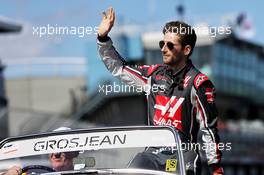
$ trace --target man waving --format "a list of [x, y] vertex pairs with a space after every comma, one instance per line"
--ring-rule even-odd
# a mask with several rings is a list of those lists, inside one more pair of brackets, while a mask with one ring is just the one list
[[[127, 63], [114, 48], [113, 43], [108, 34], [111, 30], [114, 24], [115, 18], [115, 11], [110, 7], [107, 12], [103, 14], [103, 18], [99, 27], [97, 43], [99, 53], [106, 67], [113, 75], [129, 85], [134, 86], [143, 87], [144, 90], [146, 86], [150, 87], [159, 85], [158, 91], [149, 91], [148, 94], [148, 119], [150, 125], [162, 125], [171, 126], [179, 131], [182, 142], [186, 144], [196, 144], [198, 132], [202, 132], [202, 140], [204, 145], [209, 145], [205, 151], [208, 164], [212, 175], [219, 175], [223, 174], [223, 170], [220, 165], [221, 157], [221, 153], [218, 148], [219, 138], [217, 131], [217, 110], [215, 104], [215, 89], [209, 78], [194, 67], [190, 58], [196, 43], [196, 35], [191, 26], [183, 22], [177, 21], [173, 21], [166, 23], [163, 29], [163, 39], [159, 43], [160, 48], [163, 56], [163, 64], [138, 66], [136, 65], [128, 65]], [[170, 159], [172, 155], [166, 151], [153, 155], [156, 151], [155, 148], [149, 148], [144, 152], [136, 156], [132, 161], [130, 165], [131, 167], [155, 169], [165, 171], [166, 157]], [[187, 174], [201, 174], [200, 158], [198, 150], [191, 149], [183, 151]]]

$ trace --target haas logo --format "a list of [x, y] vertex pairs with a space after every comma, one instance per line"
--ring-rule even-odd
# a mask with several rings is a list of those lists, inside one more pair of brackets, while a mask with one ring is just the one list
[[154, 123], [156, 125], [160, 125], [173, 126], [180, 130], [182, 129], [181, 118], [182, 108], [182, 104], [184, 100], [184, 98], [182, 97], [178, 99], [177, 100], [176, 96], [168, 97], [158, 95], [157, 97], [156, 95], [156, 103], [154, 107], [155, 108]]

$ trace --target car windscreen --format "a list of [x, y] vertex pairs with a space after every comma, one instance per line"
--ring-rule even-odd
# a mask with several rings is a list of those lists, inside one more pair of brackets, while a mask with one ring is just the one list
[[36, 172], [65, 171], [72, 170], [95, 169], [114, 169], [133, 168], [158, 170], [180, 174], [181, 169], [180, 164], [181, 158], [175, 139], [174, 133], [169, 129], [165, 128], [147, 129], [134, 128], [132, 129], [121, 129], [86, 131], [62, 132], [18, 138], [11, 139], [2, 143], [0, 151], [0, 165], [1, 165], [0, 169], [7, 169], [15, 164], [24, 167], [29, 167], [27, 173]]

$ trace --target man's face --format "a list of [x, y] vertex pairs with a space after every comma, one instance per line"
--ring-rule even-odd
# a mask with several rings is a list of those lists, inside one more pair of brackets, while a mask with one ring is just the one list
[[[166, 32], [164, 35], [164, 36], [163, 40], [165, 44], [164, 45], [161, 49], [163, 57], [163, 63], [168, 65], [171, 66], [176, 66], [183, 61], [184, 61], [185, 57], [183, 49], [181, 44], [180, 43], [180, 38], [177, 34], [169, 32]], [[168, 42], [170, 42], [169, 44], [173, 43], [173, 48], [170, 49], [168, 46]]]
[[72, 159], [67, 158], [65, 153], [53, 153], [49, 155], [49, 157], [51, 164], [52, 168], [57, 171], [60, 171], [73, 170], [73, 159], [71, 158]]

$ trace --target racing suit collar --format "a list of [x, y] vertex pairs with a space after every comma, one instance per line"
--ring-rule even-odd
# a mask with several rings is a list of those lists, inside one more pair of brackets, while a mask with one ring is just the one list
[[168, 66], [166, 66], [167, 70], [174, 76], [179, 75], [182, 71], [183, 73], [183, 71], [187, 66], [187, 64], [186, 64], [181, 68], [179, 69]]
[[191, 59], [187, 58], [189, 59], [187, 60], [185, 65], [181, 68], [180, 69], [168, 66], [169, 65], [166, 65], [166, 69], [171, 73], [171, 75], [175, 76], [180, 74], [185, 70], [183, 69], [187, 69], [193, 66]]

